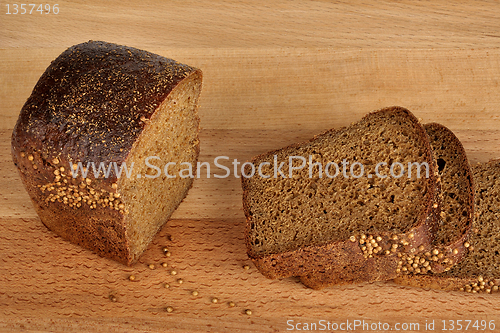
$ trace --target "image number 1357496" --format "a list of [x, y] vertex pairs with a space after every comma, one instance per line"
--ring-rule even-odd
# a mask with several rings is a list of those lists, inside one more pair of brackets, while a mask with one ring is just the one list
[[6, 4], [6, 10], [7, 8], [6, 14], [11, 14], [15, 15], [19, 14], [22, 15], [29, 14], [27, 15], [36, 14], [59, 14], [59, 9], [58, 4], [50, 5], [52, 4], [19, 4], [13, 3], [15, 4]]

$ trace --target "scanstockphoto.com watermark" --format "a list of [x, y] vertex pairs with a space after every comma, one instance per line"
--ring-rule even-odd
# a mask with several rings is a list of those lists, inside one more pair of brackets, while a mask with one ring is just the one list
[[[168, 178], [201, 178], [205, 176], [209, 178], [227, 178], [233, 176], [237, 178], [251, 178], [257, 176], [265, 179], [270, 178], [292, 178], [307, 168], [308, 178], [321, 178], [326, 177], [330, 178], [343, 177], [347, 179], [357, 179], [365, 176], [369, 178], [377, 177], [383, 179], [388, 177], [397, 178], [406, 177], [429, 178], [429, 165], [425, 162], [409, 162], [405, 164], [398, 162], [387, 163], [382, 161], [369, 168], [375, 172], [371, 173], [365, 172], [365, 166], [359, 162], [350, 162], [344, 159], [340, 162], [329, 162], [325, 164], [314, 161], [311, 155], [307, 159], [302, 156], [289, 156], [287, 167], [284, 161], [278, 162], [278, 156], [274, 155], [273, 162], [265, 162], [255, 165], [251, 162], [240, 163], [236, 158], [231, 162], [232, 168], [226, 166], [231, 159], [227, 156], [218, 156], [214, 158], [213, 165], [217, 170], [212, 173], [212, 164], [208, 162], [197, 162], [195, 166], [188, 162], [167, 162], [160, 167], [162, 160], [157, 156], [148, 156], [144, 161], [147, 172], [142, 174], [133, 172], [136, 166], [133, 161], [129, 166], [124, 162], [120, 163], [114, 162], [93, 162], [70, 164], [71, 173], [73, 178], [81, 177], [86, 179], [90, 173], [96, 178], [107, 178], [111, 176], [133, 178], [131, 177], [153, 179], [164, 176]], [[140, 169], [145, 170], [141, 165]]]
[[462, 319], [432, 320], [405, 322], [400, 322], [392, 323], [359, 319], [340, 321], [333, 321], [322, 319], [311, 321], [306, 321], [290, 319], [286, 321], [286, 330], [289, 331], [346, 331], [367, 332], [371, 331], [386, 332], [391, 331], [414, 332], [421, 331], [425, 332], [448, 331], [473, 331], [477, 332], [486, 331], [490, 332], [495, 330], [496, 326], [495, 320], [475, 319]]

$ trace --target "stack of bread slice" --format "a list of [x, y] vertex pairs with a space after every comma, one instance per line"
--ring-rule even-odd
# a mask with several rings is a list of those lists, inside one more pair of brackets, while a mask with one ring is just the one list
[[[262, 171], [259, 175], [242, 179], [244, 210], [247, 218], [246, 237], [248, 254], [260, 271], [269, 278], [280, 278], [298, 276], [305, 285], [314, 289], [357, 282], [391, 280], [403, 284], [456, 289], [473, 290], [480, 279], [492, 287], [483, 290], [498, 290], [494, 277], [499, 277], [498, 244], [488, 241], [489, 259], [484, 259], [484, 268], [472, 271], [485, 257], [477, 252], [485, 246], [478, 238], [485, 229], [481, 224], [485, 214], [491, 221], [487, 230], [490, 237], [500, 238], [500, 225], [498, 212], [484, 212], [483, 200], [493, 200], [486, 191], [476, 195], [476, 209], [478, 213], [474, 221], [474, 178], [462, 144], [450, 130], [439, 124], [421, 124], [410, 111], [400, 107], [392, 107], [370, 113], [349, 127], [328, 131], [306, 142], [290, 146], [255, 157], [251, 162]], [[485, 184], [475, 169], [474, 174], [481, 190]], [[448, 281], [460, 278], [458, 283]]]

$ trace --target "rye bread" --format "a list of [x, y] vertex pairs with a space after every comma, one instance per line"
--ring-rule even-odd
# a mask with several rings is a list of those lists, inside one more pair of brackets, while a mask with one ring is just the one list
[[[301, 276], [304, 283], [311, 288], [321, 288], [328, 285], [393, 279], [397, 276], [398, 253], [408, 253], [419, 248], [429, 249], [433, 238], [432, 230], [435, 226], [437, 209], [435, 203], [438, 190], [429, 140], [421, 124], [408, 110], [400, 107], [392, 107], [370, 113], [358, 122], [346, 128], [328, 131], [307, 142], [293, 145], [255, 157], [251, 162], [256, 168], [263, 163], [262, 172], [270, 178], [256, 176], [242, 179], [244, 211], [247, 219], [246, 232], [247, 253], [261, 273], [270, 278], [282, 278], [292, 276]], [[429, 174], [418, 177], [414, 168], [412, 176], [378, 178], [373, 171], [378, 162], [394, 163], [398, 162], [407, 166], [408, 162], [427, 163]], [[340, 176], [334, 177], [319, 177], [319, 167], [313, 163], [320, 163], [324, 167], [330, 162], [341, 163], [345, 158], [349, 163], [359, 162], [364, 166], [365, 176], [357, 178]], [[309, 167], [293, 172], [291, 177], [277, 173], [278, 166], [283, 162], [282, 170], [289, 170], [289, 156], [301, 156], [310, 162], [312, 174], [309, 178]], [[383, 175], [389, 174], [389, 166], [384, 171], [378, 170]], [[298, 167], [296, 162], [292, 160], [292, 166]], [[251, 170], [246, 168], [248, 175]]]
[[448, 270], [461, 259], [466, 250], [464, 246], [471, 227], [474, 214], [474, 188], [472, 172], [463, 146], [453, 132], [444, 126], [436, 123], [423, 125], [429, 137], [441, 189], [440, 200], [441, 209], [438, 220], [438, 224], [434, 232], [435, 236], [431, 250], [419, 252], [401, 256], [397, 271], [405, 275], [413, 275], [433, 273], [440, 273]]
[[[201, 88], [202, 74], [200, 70], [146, 51], [104, 42], [90, 41], [69, 48], [53, 61], [40, 78], [22, 109], [12, 136], [12, 156], [41, 221], [50, 229], [62, 237], [106, 257], [128, 264], [134, 263], [185, 196], [193, 181], [192, 177], [171, 179], [162, 174], [160, 176], [145, 163], [146, 157], [153, 156], [160, 158], [149, 160], [150, 164], [173, 162], [178, 164], [169, 169], [170, 175], [178, 172], [182, 162], [188, 162], [195, 166], [199, 152], [197, 102]], [[118, 174], [125, 162], [132, 175]], [[106, 169], [113, 164], [108, 175], [98, 169], [101, 162]]]
[[500, 285], [500, 180], [500, 160], [493, 160], [483, 164], [479, 164], [472, 167], [475, 189], [475, 213], [470, 234], [465, 244], [466, 251], [460, 261], [448, 271], [442, 273], [412, 276], [405, 275], [398, 277], [395, 281], [400, 284], [418, 287], [445, 290], [459, 290], [474, 293], [491, 293], [498, 292]]
[[[431, 273], [440, 273], [448, 270], [460, 260], [466, 250], [464, 246], [472, 223], [474, 207], [474, 193], [473, 178], [464, 148], [453, 132], [444, 126], [436, 123], [423, 125], [429, 138], [438, 177], [437, 179], [440, 191], [436, 199], [440, 207], [438, 218], [438, 223], [433, 231], [434, 237], [431, 248], [426, 250], [419, 249], [415, 252], [405, 253], [398, 253], [399, 259], [396, 273], [411, 276]], [[315, 281], [320, 281], [325, 285], [329, 279], [334, 279], [335, 277], [322, 276], [318, 274], [308, 275], [302, 279], [311, 285]]]

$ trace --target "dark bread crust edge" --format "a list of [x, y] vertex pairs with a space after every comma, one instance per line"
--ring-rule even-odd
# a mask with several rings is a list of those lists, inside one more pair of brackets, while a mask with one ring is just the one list
[[[63, 166], [67, 170], [70, 163], [93, 161], [125, 163], [133, 145], [148, 125], [148, 121], [177, 85], [191, 75], [203, 76], [200, 70], [146, 51], [110, 43], [89, 41], [69, 48], [54, 60], [42, 75], [22, 109], [12, 135], [11, 150], [13, 161], [17, 167], [24, 185], [43, 224], [61, 237], [103, 256], [128, 265], [133, 263], [127, 238], [124, 213], [111, 208], [98, 205], [96, 209], [90, 209], [86, 204], [74, 209], [61, 202], [45, 202], [46, 196], [38, 186], [53, 182], [55, 170]], [[109, 79], [107, 75], [92, 75], [92, 85], [99, 84], [99, 91], [111, 92], [109, 96], [118, 96], [114, 104], [101, 95], [87, 96], [91, 100], [84, 100], [78, 91], [63, 98], [62, 94], [69, 92], [73, 84], [80, 84], [81, 77], [74, 73], [93, 73], [97, 69], [105, 74], [107, 69], [116, 74], [120, 69], [127, 78], [123, 86]], [[112, 194], [119, 193], [119, 188], [112, 187], [118, 180], [113, 171], [108, 178], [95, 179], [90, 171], [87, 178], [91, 180], [93, 188]], [[79, 107], [83, 112], [78, 113], [94, 125], [84, 129], [69, 121]], [[68, 175], [68, 184], [82, 185], [81, 177], [75, 179]], [[138, 84], [134, 90], [127, 85], [130, 78], [136, 78]], [[92, 139], [92, 128], [103, 137]], [[75, 99], [71, 107], [66, 103], [69, 99]], [[195, 149], [199, 155], [199, 142]], [[55, 158], [59, 163], [52, 163]], [[27, 157], [32, 156], [31, 162]]]
[[[427, 289], [433, 289], [447, 291], [458, 291], [465, 286], [473, 283], [477, 283], [479, 276], [467, 277], [462, 278], [458, 277], [444, 276], [441, 274], [435, 274], [437, 275], [399, 276], [393, 280], [397, 284]], [[500, 159], [493, 159], [483, 164], [485, 165], [492, 164], [500, 164]], [[500, 276], [493, 279], [497, 285], [500, 285]], [[475, 214], [473, 218], [476, 218]], [[472, 167], [471, 172], [472, 174]]]
[[[478, 282], [478, 277], [463, 278], [451, 277], [445, 277], [437, 275], [419, 275], [415, 276], [400, 276], [396, 279], [392, 280], [398, 284], [413, 287], [428, 289], [433, 289], [447, 291], [465, 291], [462, 289], [467, 286]], [[500, 278], [493, 279], [493, 280], [497, 286], [500, 285]]]
[[[246, 218], [245, 236], [248, 256], [263, 275], [273, 279], [300, 275], [302, 283], [311, 288], [320, 289], [328, 286], [353, 282], [390, 280], [397, 276], [396, 270], [398, 261], [397, 255], [393, 254], [385, 256], [376, 256], [372, 258], [365, 258], [358, 244], [348, 240], [317, 246], [309, 246], [292, 251], [259, 257], [252, 252], [249, 240], [250, 226], [252, 217], [249, 210], [248, 201], [248, 180], [242, 177], [243, 197], [243, 207]], [[373, 113], [394, 111], [406, 114], [423, 140], [425, 146], [430, 170], [429, 175], [429, 188], [431, 200], [427, 202], [420, 222], [405, 235], [414, 234], [413, 238], [405, 250], [409, 251], [414, 250], [421, 245], [428, 249], [433, 239], [433, 230], [437, 222], [437, 213], [438, 209], [434, 206], [438, 191], [431, 148], [426, 132], [416, 117], [407, 109], [395, 106], [371, 112], [366, 117]], [[296, 143], [289, 146], [259, 155], [253, 158], [251, 162], [286, 149], [296, 148], [312, 141], [318, 137], [339, 130], [331, 129], [303, 143]], [[349, 273], [345, 274], [345, 267], [350, 267]]]
[[[468, 251], [464, 244], [467, 242], [474, 218], [475, 205], [474, 201], [475, 195], [475, 185], [471, 167], [467, 157], [466, 152], [461, 142], [452, 131], [443, 125], [438, 123], [430, 123], [424, 125], [424, 130], [427, 125], [435, 130], [439, 130], [444, 132], [455, 146], [451, 147], [462, 157], [460, 160], [461, 168], [465, 171], [466, 175], [465, 178], [468, 179], [469, 185], [467, 210], [469, 214], [467, 218], [469, 221], [467, 231], [447, 246], [440, 246], [439, 251], [445, 253], [445, 257], [452, 261], [450, 264], [445, 264], [437, 263], [432, 265], [432, 271], [437, 274], [449, 270], [454, 265], [461, 260], [464, 255]], [[452, 252], [457, 249], [457, 254]], [[442, 180], [438, 177], [439, 182]]]

